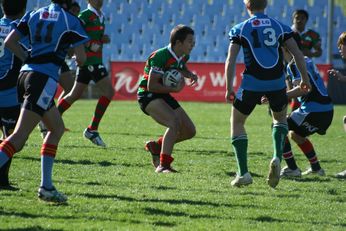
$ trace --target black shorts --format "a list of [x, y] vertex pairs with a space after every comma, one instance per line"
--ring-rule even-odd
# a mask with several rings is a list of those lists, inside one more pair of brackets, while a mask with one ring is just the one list
[[3, 134], [4, 132], [5, 137], [7, 137], [11, 134], [12, 134], [18, 120], [20, 112], [20, 105], [16, 105], [18, 106], [6, 107], [4, 107], [0, 108], [0, 119], [1, 119], [0, 123]]
[[80, 67], [77, 68], [76, 77], [76, 82], [87, 84], [92, 80], [96, 83], [102, 79], [108, 77], [108, 73], [106, 69], [103, 64], [97, 64], [95, 65], [91, 65]]
[[257, 104], [261, 104], [261, 100], [262, 96], [266, 96], [268, 100], [270, 109], [275, 112], [279, 112], [283, 110], [287, 105], [288, 104], [288, 100], [286, 92], [286, 91], [285, 87], [284, 89], [276, 91], [261, 92], [257, 92], [245, 90], [243, 89], [239, 89], [236, 95], [233, 105], [237, 110], [246, 115], [250, 115], [252, 111], [253, 111], [256, 105]]
[[69, 66], [67, 64], [65, 60], [62, 65], [60, 70], [61, 74], [67, 72], [71, 71], [70, 70]]
[[322, 112], [315, 112], [305, 113], [303, 112], [299, 109], [298, 109], [294, 111], [287, 117], [287, 119], [289, 130], [292, 130], [299, 135], [303, 137], [306, 137], [315, 133], [322, 135], [326, 134], [327, 129], [328, 129], [332, 122], [333, 116], [333, 109], [332, 111]]
[[160, 94], [148, 92], [146, 92], [142, 95], [138, 96], [138, 102], [142, 111], [146, 114], [149, 115], [146, 111], [145, 109], [150, 102], [156, 99], [162, 99], [174, 110], [180, 107], [181, 107], [177, 100], [169, 94]]
[[57, 82], [51, 78], [47, 75], [37, 72], [26, 71], [20, 73], [18, 81], [18, 99], [22, 103], [22, 108], [32, 111], [38, 114], [42, 117], [46, 111], [50, 109], [55, 105], [54, 98], [57, 88]]

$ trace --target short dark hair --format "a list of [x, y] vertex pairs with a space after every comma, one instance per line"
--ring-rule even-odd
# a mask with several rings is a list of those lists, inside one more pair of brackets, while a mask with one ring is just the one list
[[52, 3], [55, 3], [61, 5], [63, 8], [68, 9], [69, 9], [72, 3], [72, 0], [51, 0]]
[[78, 2], [75, 1], [71, 3], [70, 8], [75, 7], [81, 8]]
[[5, 15], [10, 16], [14, 16], [19, 14], [26, 10], [27, 0], [2, 0], [1, 5], [2, 10]]
[[295, 10], [292, 14], [292, 18], [296, 17], [294, 16], [298, 14], [302, 14], [306, 17], [307, 21], [309, 19], [309, 15], [307, 11], [303, 9], [299, 9]]
[[180, 24], [173, 28], [170, 34], [170, 43], [172, 46], [176, 44], [177, 41], [179, 41], [183, 42], [189, 34], [195, 35], [194, 34], [194, 30], [186, 25]]

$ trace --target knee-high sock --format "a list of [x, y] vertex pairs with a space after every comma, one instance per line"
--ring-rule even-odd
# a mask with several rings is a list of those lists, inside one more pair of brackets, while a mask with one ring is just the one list
[[246, 173], [248, 172], [247, 159], [247, 155], [248, 139], [246, 133], [245, 135], [235, 136], [237, 137], [232, 137], [232, 139], [231, 141], [237, 162], [238, 168], [238, 175], [242, 176]]
[[5, 140], [0, 144], [0, 168], [5, 165], [8, 160], [14, 155], [16, 151], [14, 147], [9, 141]]
[[294, 158], [294, 156], [292, 152], [291, 145], [289, 140], [286, 136], [285, 141], [285, 143], [283, 151], [283, 157], [289, 169], [296, 170], [298, 167]]
[[92, 120], [89, 126], [87, 127], [91, 130], [98, 130], [98, 127], [101, 120], [104, 114], [110, 103], [110, 101], [107, 97], [103, 96], [102, 95], [99, 99], [97, 104], [95, 110]]
[[309, 161], [312, 169], [313, 171], [317, 171], [321, 169], [316, 153], [312, 144], [307, 138], [306, 141], [302, 144], [298, 145], [300, 149], [301, 149]]
[[43, 144], [41, 150], [41, 186], [45, 187], [47, 189], [51, 189], [53, 188], [52, 179], [52, 172], [54, 160], [56, 155], [57, 147], [56, 145], [48, 144]]
[[286, 137], [288, 133], [288, 128], [287, 124], [283, 123], [277, 123], [273, 125], [272, 134], [273, 144], [274, 148], [274, 152], [273, 157], [278, 157], [280, 160], [281, 161], [282, 159], [284, 143]]

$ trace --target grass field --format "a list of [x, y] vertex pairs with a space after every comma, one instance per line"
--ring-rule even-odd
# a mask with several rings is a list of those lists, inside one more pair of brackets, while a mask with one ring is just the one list
[[[336, 106], [333, 124], [325, 137], [316, 135], [311, 138], [327, 176], [323, 177], [306, 177], [296, 180], [281, 180], [276, 190], [269, 188], [265, 181], [272, 152], [272, 142], [270, 128], [271, 121], [266, 112], [266, 106], [258, 106], [248, 121], [247, 126], [249, 142], [249, 169], [254, 179], [254, 183], [248, 187], [234, 188], [229, 185], [237, 168], [229, 137], [229, 120], [230, 106], [225, 104], [181, 103], [197, 126], [197, 136], [193, 139], [176, 145], [174, 153], [174, 167], [180, 172], [176, 174], [156, 174], [150, 162], [150, 156], [143, 149], [146, 140], [157, 138], [165, 130], [142, 113], [135, 102], [113, 102], [108, 110], [100, 127], [100, 132], [108, 147], [107, 149], [98, 148], [81, 136], [90, 119], [96, 101], [78, 101], [64, 116], [65, 124], [72, 131], [65, 133], [60, 145], [54, 168], [54, 178], [55, 186], [69, 197], [68, 205], [57, 206], [38, 201], [36, 194], [40, 181], [40, 159], [39, 152], [42, 140], [37, 129], [33, 132], [24, 149], [14, 157], [11, 172], [12, 182], [21, 189], [17, 191], [0, 191], [0, 230], [168, 230], [334, 230], [346, 230], [346, 181], [334, 178], [334, 174], [346, 168], [346, 135], [342, 127], [342, 116], [346, 114], [346, 106]], [[296, 155], [299, 166], [304, 170], [309, 163], [293, 143], [293, 150]]]

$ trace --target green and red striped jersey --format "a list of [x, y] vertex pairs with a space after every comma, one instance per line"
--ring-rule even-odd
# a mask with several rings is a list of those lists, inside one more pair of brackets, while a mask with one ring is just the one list
[[140, 95], [148, 91], [147, 86], [149, 74], [150, 71], [155, 72], [162, 74], [169, 69], [173, 68], [177, 69], [182, 70], [186, 69], [186, 64], [189, 58], [189, 55], [185, 55], [179, 58], [176, 56], [170, 45], [165, 47], [164, 47], [157, 50], [151, 53], [151, 54], [147, 60], [144, 69], [144, 74], [141, 78], [138, 89], [137, 94]]
[[[91, 40], [90, 41], [91, 44], [97, 44], [101, 46], [101, 49], [103, 46], [103, 44], [101, 40], [103, 35], [104, 35], [105, 25], [105, 20], [103, 15], [98, 15], [97, 11], [91, 7], [89, 5], [88, 8], [80, 13], [79, 17], [83, 24], [83, 26], [86, 31], [86, 32]], [[85, 48], [85, 51], [87, 56], [87, 60], [84, 64], [84, 66], [98, 64], [102, 64], [102, 49], [99, 51], [97, 52], [91, 51], [90, 46]]]
[[316, 44], [321, 43], [321, 39], [319, 34], [316, 32], [310, 29], [300, 34], [301, 38], [301, 47], [302, 49], [306, 49], [311, 50]]

